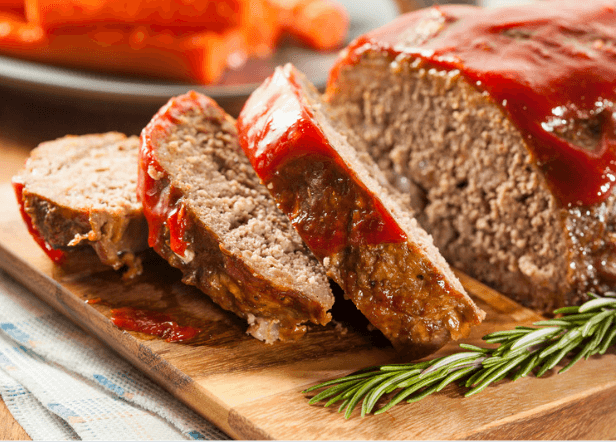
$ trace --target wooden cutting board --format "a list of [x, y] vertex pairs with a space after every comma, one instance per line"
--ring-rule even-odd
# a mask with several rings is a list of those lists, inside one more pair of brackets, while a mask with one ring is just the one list
[[[101, 339], [174, 395], [236, 439], [532, 439], [613, 438], [616, 434], [616, 359], [614, 353], [577, 364], [563, 375], [550, 374], [541, 379], [530, 377], [514, 382], [503, 381], [470, 398], [463, 398], [463, 390], [453, 385], [439, 393], [414, 404], [399, 405], [383, 415], [360, 418], [357, 412], [347, 421], [334, 409], [308, 405], [307, 396], [300, 392], [308, 386], [367, 366], [389, 362], [400, 362], [392, 348], [379, 337], [371, 334], [352, 315], [338, 316], [341, 326], [314, 327], [297, 343], [266, 345], [246, 335], [244, 323], [216, 306], [197, 290], [181, 284], [179, 273], [154, 256], [144, 264], [144, 274], [134, 282], [124, 282], [119, 274], [99, 264], [92, 253], [87, 253], [61, 267], [52, 264], [29, 236], [21, 219], [10, 187], [3, 184], [0, 188], [0, 266], [52, 306]], [[129, 306], [169, 312], [186, 324], [201, 327], [202, 333], [190, 343], [172, 343], [140, 333], [120, 331], [109, 319], [113, 307]], [[459, 274], [468, 292], [487, 314], [485, 322], [465, 341], [480, 345], [480, 337], [489, 332], [539, 320], [537, 315], [465, 275]], [[449, 344], [439, 354], [455, 352], [457, 344]]]

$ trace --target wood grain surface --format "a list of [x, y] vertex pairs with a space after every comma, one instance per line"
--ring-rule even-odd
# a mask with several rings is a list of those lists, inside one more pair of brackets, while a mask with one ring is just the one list
[[[301, 391], [312, 384], [371, 365], [389, 362], [402, 362], [391, 347], [380, 337], [372, 334], [352, 315], [337, 315], [345, 330], [330, 325], [312, 328], [303, 339], [293, 343], [266, 345], [246, 335], [244, 323], [216, 306], [198, 291], [181, 283], [179, 273], [153, 255], [146, 261], [144, 274], [133, 282], [124, 282], [119, 274], [97, 263], [92, 253], [85, 251], [62, 267], [54, 266], [29, 237], [19, 217], [9, 185], [0, 186], [0, 266], [62, 313], [103, 340], [178, 398], [237, 439], [440, 439], [475, 438], [499, 439], [524, 438], [606, 438], [615, 436], [616, 411], [612, 397], [616, 390], [616, 356], [612, 354], [581, 363], [563, 375], [550, 374], [544, 379], [526, 378], [514, 383], [504, 381], [471, 398], [463, 399], [461, 390], [453, 386], [416, 404], [401, 405], [382, 415], [361, 419], [356, 412], [351, 420], [346, 420], [332, 409], [308, 405], [306, 397]], [[204, 331], [189, 343], [170, 343], [144, 334], [119, 330], [109, 320], [111, 308], [129, 306], [169, 312], [183, 323], [200, 327]], [[539, 316], [462, 274], [458, 274], [469, 293], [488, 314], [486, 321], [465, 341], [477, 344], [485, 333], [535, 321]], [[445, 354], [455, 351], [458, 345], [450, 344], [438, 353]]]

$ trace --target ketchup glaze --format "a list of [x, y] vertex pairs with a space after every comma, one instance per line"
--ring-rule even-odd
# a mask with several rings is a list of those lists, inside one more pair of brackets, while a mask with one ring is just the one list
[[34, 225], [31, 218], [28, 214], [25, 209], [23, 197], [24, 183], [13, 178], [12, 185], [18, 202], [20, 214], [26, 225], [29, 232], [35, 241], [55, 264], [61, 264], [66, 260], [66, 254], [61, 250], [52, 248], [50, 244], [46, 242], [39, 231]]
[[[322, 162], [325, 166], [329, 161], [351, 178], [364, 194], [370, 193], [331, 145], [322, 131], [309, 105], [303, 97], [305, 93], [296, 78], [296, 70], [288, 63], [285, 67], [279, 67], [248, 99], [237, 121], [240, 144], [256, 172], [265, 184], [271, 183], [277, 173], [284, 175], [284, 167], [297, 161]], [[371, 198], [370, 214], [366, 214], [372, 222], [358, 223], [355, 227], [361, 230], [361, 234], [351, 235], [341, 235], [342, 231], [346, 232], [347, 228], [342, 229], [332, 226], [329, 233], [312, 234], [298, 227], [298, 222], [307, 222], [305, 214], [291, 220], [304, 240], [317, 255], [326, 256], [343, 248], [346, 242], [355, 238], [359, 241], [371, 245], [386, 243], [396, 243], [406, 241], [406, 235], [389, 213], [378, 198]]]
[[185, 206], [182, 200], [180, 191], [171, 184], [168, 175], [160, 165], [156, 156], [156, 151], [159, 144], [179, 121], [180, 117], [193, 108], [205, 107], [207, 98], [201, 94], [191, 91], [183, 95], [173, 98], [163, 107], [159, 111], [141, 133], [141, 146], [139, 154], [139, 176], [137, 190], [138, 196], [143, 206], [144, 214], [148, 222], [149, 230], [148, 244], [156, 250], [160, 250], [162, 237], [161, 232], [166, 225], [169, 232], [169, 245], [172, 251], [180, 256], [184, 256], [189, 244], [185, 237], [189, 224]]
[[345, 50], [330, 73], [327, 94], [334, 94], [341, 68], [358, 63], [365, 51], [382, 51], [388, 53], [395, 64], [405, 59], [422, 59], [430, 69], [458, 70], [467, 81], [481, 91], [487, 92], [493, 101], [500, 106], [521, 133], [537, 165], [544, 175], [554, 195], [565, 206], [585, 206], [602, 202], [609, 196], [616, 180], [616, 36], [616, 1], [551, 0], [515, 7], [492, 9], [482, 9], [470, 6], [452, 5], [417, 11], [403, 16], [389, 24], [357, 39]]

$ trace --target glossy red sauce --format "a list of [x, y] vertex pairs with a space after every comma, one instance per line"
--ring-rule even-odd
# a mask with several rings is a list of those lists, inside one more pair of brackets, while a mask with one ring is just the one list
[[160, 165], [156, 157], [156, 151], [159, 144], [164, 141], [175, 125], [179, 123], [181, 116], [193, 108], [202, 108], [209, 104], [209, 98], [192, 91], [172, 99], [156, 114], [142, 132], [141, 137], [141, 146], [139, 156], [139, 175], [137, 192], [144, 209], [144, 214], [148, 222], [149, 230], [149, 245], [156, 250], [161, 250], [163, 237], [162, 231], [165, 225], [168, 229], [170, 237], [170, 247], [177, 255], [184, 256], [188, 244], [185, 237], [189, 223], [179, 190], [170, 183], [168, 175]]
[[170, 234], [170, 248], [178, 255], [184, 256], [187, 246], [187, 242], [184, 240], [188, 225], [188, 219], [186, 215], [185, 205], [181, 204], [175, 207], [169, 214], [167, 218], [167, 224]]
[[57, 264], [62, 264], [66, 258], [65, 252], [53, 248], [45, 241], [40, 233], [33, 224], [32, 220], [25, 210], [23, 198], [23, 194], [24, 184], [15, 180], [12, 183], [18, 203], [20, 212], [29, 232], [35, 241], [43, 250], [47, 254], [51, 260]]
[[[365, 192], [369, 192], [331, 145], [322, 131], [305, 98], [306, 93], [296, 79], [294, 70], [290, 64], [282, 68], [278, 68], [250, 97], [240, 115], [237, 123], [240, 144], [262, 181], [267, 184], [272, 178], [274, 173], [290, 162], [302, 158], [311, 161], [327, 158], [354, 180]], [[374, 226], [374, 221], [378, 219], [379, 228], [362, 228], [362, 242], [369, 244], [393, 243], [406, 241], [406, 235], [378, 199], [374, 198], [374, 212], [371, 218], [373, 222], [359, 225], [360, 228]], [[323, 238], [312, 236], [300, 231], [299, 233], [312, 249], [325, 247], [329, 252], [335, 252], [345, 245], [347, 235], [331, 235], [324, 245]]]
[[[493, 9], [481, 9], [469, 6], [446, 6], [410, 13], [358, 39], [347, 49], [331, 72], [328, 87], [328, 94], [334, 94], [340, 69], [349, 64], [355, 64], [366, 51], [386, 51], [393, 57], [416, 57], [439, 69], [458, 70], [469, 82], [488, 94], [507, 114], [523, 135], [536, 162], [546, 178], [553, 192], [563, 205], [590, 205], [606, 200], [616, 180], [616, 13], [616, 2], [564, 0], [559, 1], [543, 1], [517, 7]], [[576, 144], [558, 134], [566, 127], [572, 127], [575, 133], [588, 119], [596, 121], [593, 130], [598, 142], [590, 147]]]
[[200, 329], [190, 326], [181, 326], [170, 316], [166, 314], [148, 310], [138, 309], [130, 307], [122, 307], [111, 311], [112, 316], [111, 321], [118, 327], [125, 330], [140, 332], [160, 337], [164, 339], [168, 342], [174, 342], [190, 340], [200, 333]]

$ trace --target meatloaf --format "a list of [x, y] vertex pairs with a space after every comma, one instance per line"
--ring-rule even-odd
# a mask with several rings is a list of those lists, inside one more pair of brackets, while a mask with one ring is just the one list
[[480, 323], [485, 313], [476, 307], [433, 244], [432, 240], [410, 215], [368, 157], [361, 158], [348, 141], [354, 135], [346, 128], [336, 126], [318, 93], [302, 74], [289, 64], [279, 68], [249, 98], [238, 119], [238, 130], [242, 147], [262, 180], [303, 239], [327, 270], [327, 274], [343, 288], [346, 294], [373, 325], [381, 331], [398, 349], [417, 357], [433, 352], [452, 338], [457, 339], [467, 334], [471, 326]]
[[92, 246], [103, 263], [118, 269], [127, 266], [126, 277], [134, 276], [141, 271], [140, 259], [134, 254], [147, 249], [147, 224], [136, 196], [137, 172], [137, 161], [139, 146], [139, 137], [128, 137], [118, 132], [79, 136], [70, 136], [43, 143], [33, 150], [23, 170], [12, 180], [22, 216], [35, 240], [54, 261], [60, 263], [71, 250], [83, 246]]
[[278, 211], [273, 200], [262, 185], [239, 147], [235, 122], [211, 99], [194, 91], [170, 100], [153, 118], [142, 132], [139, 160], [139, 178], [138, 191], [149, 226], [149, 244], [173, 266], [182, 270], [184, 283], [198, 287], [222, 307], [247, 320], [250, 325], [247, 333], [267, 343], [294, 339], [305, 333], [307, 322], [326, 324], [331, 318], [328, 311], [335, 302], [325, 273], [294, 231], [285, 215]]
[[612, 1], [581, 2], [565, 0], [557, 2], [540, 2], [512, 8], [483, 10], [472, 6], [444, 6], [411, 13], [356, 40], [342, 52], [329, 77], [326, 95], [336, 119], [355, 128], [364, 146], [394, 184], [415, 196], [413, 203], [420, 224], [433, 235], [436, 244], [449, 263], [531, 307], [545, 311], [583, 301], [588, 291], [603, 293], [616, 282], [616, 196], [612, 190], [616, 177], [616, 4]]

